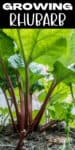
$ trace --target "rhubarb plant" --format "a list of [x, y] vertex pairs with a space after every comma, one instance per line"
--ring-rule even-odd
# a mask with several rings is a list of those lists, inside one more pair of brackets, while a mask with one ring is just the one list
[[[11, 118], [13, 126], [13, 128], [19, 134], [20, 138], [20, 140], [17, 149], [20, 150], [22, 149], [22, 143], [25, 135], [32, 131], [37, 130], [41, 119], [49, 102], [51, 101], [53, 94], [57, 86], [62, 82], [63, 82], [69, 86], [73, 83], [75, 83], [75, 72], [72, 70], [63, 65], [61, 62], [66, 59], [68, 60], [68, 50], [71, 55], [71, 53], [68, 48], [68, 42], [69, 44], [68, 38], [71, 34], [71, 30], [47, 30], [37, 29], [33, 30], [33, 29], [28, 30], [22, 29], [2, 29], [0, 32], [0, 74], [1, 72], [0, 78], [4, 81], [5, 81], [4, 85], [2, 86], [1, 87], [4, 93], [7, 103]], [[35, 64], [36, 61], [37, 65], [39, 63], [48, 66], [50, 73], [53, 75], [53, 79], [48, 83], [48, 87], [41, 107], [34, 119], [32, 119], [32, 96], [35, 90], [45, 90], [43, 85], [41, 84], [42, 85], [37, 84], [39, 80], [46, 78], [47, 77], [39, 72], [41, 71], [34, 71], [32, 64]], [[16, 123], [13, 116], [13, 115], [6, 92], [6, 90], [8, 90], [15, 108], [16, 116]], [[18, 88], [20, 105], [18, 103], [15, 92], [15, 86]], [[66, 60], [65, 63], [66, 65]]]

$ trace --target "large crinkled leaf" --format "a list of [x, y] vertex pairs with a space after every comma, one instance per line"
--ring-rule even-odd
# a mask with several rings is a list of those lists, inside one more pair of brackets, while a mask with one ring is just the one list
[[[47, 60], [51, 59], [55, 61], [58, 57], [64, 54], [64, 51], [66, 56], [67, 52], [67, 37], [69, 36], [70, 32], [70, 30], [62, 30], [56, 29], [58, 30], [52, 29], [54, 30], [47, 29], [41, 30], [43, 29], [21, 29], [19, 30], [20, 32], [21, 38], [24, 50], [24, 54], [26, 58], [26, 61], [29, 62], [36, 60], [37, 60], [37, 62], [40, 57], [39, 63], [42, 63], [42, 60], [43, 60], [44, 63], [47, 63]], [[16, 29], [11, 29], [13, 30], [9, 29], [5, 29], [4, 32], [8, 35], [12, 37], [13, 37], [13, 38], [16, 42], [18, 46], [18, 49], [20, 49], [20, 45], [19, 43], [17, 31]], [[45, 55], [45, 58], [47, 59], [42, 59]], [[50, 59], [49, 57], [50, 55]]]
[[0, 57], [5, 60], [7, 60], [8, 57], [13, 54], [14, 48], [15, 47], [14, 42], [11, 38], [1, 31], [0, 32]]
[[75, 83], [75, 72], [70, 69], [66, 67], [61, 63], [57, 61], [54, 65], [54, 70], [53, 71], [54, 77], [57, 83], [61, 82], [65, 82], [66, 84]]

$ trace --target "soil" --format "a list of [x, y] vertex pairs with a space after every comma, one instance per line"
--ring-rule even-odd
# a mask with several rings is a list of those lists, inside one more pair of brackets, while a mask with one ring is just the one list
[[[75, 129], [71, 129], [70, 134], [70, 144], [68, 148], [68, 144], [65, 144], [66, 136], [64, 128], [61, 127], [63, 126], [52, 126], [54, 127], [50, 127], [48, 130], [41, 133], [37, 132], [34, 132], [28, 135], [24, 140], [24, 150], [75, 150]], [[14, 134], [13, 131], [11, 127], [11, 126], [8, 125], [5, 129], [4, 127], [3, 129], [0, 133], [0, 150], [15, 150], [18, 142], [19, 141], [18, 136], [15, 132]]]

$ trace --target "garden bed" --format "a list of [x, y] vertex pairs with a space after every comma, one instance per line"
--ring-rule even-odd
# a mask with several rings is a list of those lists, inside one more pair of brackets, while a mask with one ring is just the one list
[[[75, 150], [75, 129], [71, 129], [70, 134], [70, 149], [67, 149], [67, 147], [65, 147], [65, 144], [66, 136], [64, 128], [63, 130], [62, 127], [58, 126], [54, 126], [56, 127], [52, 127], [48, 129], [48, 130], [41, 133], [37, 132], [34, 132], [28, 135], [24, 140], [24, 150]], [[18, 136], [15, 132], [14, 134], [10, 126], [7, 126], [7, 127], [3, 129], [3, 130], [0, 134], [0, 150], [15, 150], [18, 142]]]

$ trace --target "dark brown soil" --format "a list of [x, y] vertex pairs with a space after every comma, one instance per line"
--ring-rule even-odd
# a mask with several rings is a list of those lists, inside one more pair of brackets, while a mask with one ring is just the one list
[[[63, 129], [60, 127], [53, 127], [49, 129], [47, 129], [49, 130], [42, 133], [36, 132], [35, 132], [28, 135], [24, 140], [24, 150], [75, 150], [75, 129], [71, 129], [70, 136], [70, 143], [69, 148], [66, 143], [65, 145], [66, 135], [64, 129]], [[6, 126], [8, 127], [4, 128], [0, 134], [0, 150], [15, 150], [16, 147], [19, 139], [18, 140], [18, 136], [15, 132], [14, 134], [13, 131], [11, 127], [10, 126]]]

